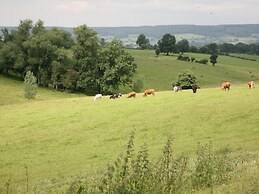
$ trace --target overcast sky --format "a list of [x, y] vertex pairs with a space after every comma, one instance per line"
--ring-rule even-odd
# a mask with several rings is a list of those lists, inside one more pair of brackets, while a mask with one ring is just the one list
[[46, 26], [56, 26], [75, 27], [84, 24], [91, 27], [122, 26], [164, 25], [184, 24], [207, 25], [230, 24], [259, 24], [259, 0], [0, 0], [0, 26], [17, 26], [21, 20], [30, 19], [34, 21], [43, 20]]

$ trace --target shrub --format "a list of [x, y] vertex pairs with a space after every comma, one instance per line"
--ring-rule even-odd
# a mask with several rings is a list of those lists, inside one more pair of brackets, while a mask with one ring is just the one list
[[26, 74], [24, 81], [24, 92], [25, 98], [30, 99], [34, 99], [36, 95], [37, 92], [37, 88], [36, 79], [31, 71], [28, 71]]
[[201, 64], [207, 64], [208, 63], [208, 59], [203, 59], [198, 62]]
[[196, 78], [191, 72], [187, 70], [188, 71], [185, 71], [181, 73], [178, 74], [178, 79], [175, 84], [174, 82], [173, 85], [181, 86], [183, 90], [184, 89], [191, 89], [192, 87], [192, 85], [197, 84], [196, 82]]
[[191, 178], [192, 182], [192, 187], [198, 190], [208, 187], [210, 188], [214, 186], [225, 182], [230, 179], [230, 174], [233, 169], [232, 164], [229, 159], [230, 150], [226, 149], [222, 150], [217, 154], [213, 154], [212, 150], [211, 149], [211, 143], [209, 144], [204, 145], [206, 146], [198, 146], [197, 156], [195, 168]]
[[88, 182], [74, 181], [69, 188], [69, 193], [151, 193], [190, 193], [194, 189], [199, 190], [209, 188], [215, 185], [225, 182], [230, 178], [231, 162], [229, 159], [229, 150], [225, 149], [217, 153], [217, 155], [211, 151], [211, 145], [199, 146], [197, 153], [197, 161], [192, 169], [189, 167], [187, 157], [182, 155], [178, 158], [173, 155], [172, 145], [173, 141], [172, 137], [169, 137], [158, 162], [152, 164], [149, 159], [148, 154], [148, 150], [146, 144], [142, 145], [140, 150], [135, 156], [134, 151], [134, 143], [135, 133], [133, 132], [130, 137], [125, 154], [118, 157], [114, 163], [108, 165], [106, 173], [101, 174], [101, 178], [97, 178], [95, 182]]
[[144, 78], [142, 77], [137, 77], [137, 78], [133, 80], [132, 87], [133, 91], [137, 92], [141, 92], [142, 89], [144, 85]]

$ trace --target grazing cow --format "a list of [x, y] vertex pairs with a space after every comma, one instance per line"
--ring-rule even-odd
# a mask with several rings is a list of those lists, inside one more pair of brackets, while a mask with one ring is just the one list
[[136, 97], [136, 93], [135, 92], [132, 92], [128, 93], [128, 94], [127, 98], [131, 98], [134, 97], [135, 98]]
[[227, 91], [225, 90], [230, 90], [230, 86], [231, 86], [230, 82], [225, 82], [223, 83], [222, 84], [221, 89]]
[[180, 86], [174, 86], [173, 91], [174, 89], [174, 92], [182, 91], [182, 87]]
[[99, 100], [102, 98], [102, 94], [96, 94], [94, 97], [94, 101]]
[[143, 94], [143, 97], [147, 97], [147, 95], [151, 95], [151, 93], [154, 97], [155, 93], [155, 90], [153, 89], [147, 89], [149, 90], [145, 90]]
[[192, 89], [193, 93], [196, 93], [197, 89], [198, 88], [196, 84], [194, 84], [193, 86], [192, 84]]
[[255, 88], [255, 82], [253, 81], [249, 81], [248, 83], [248, 87], [249, 89], [254, 88]]
[[116, 93], [118, 94], [114, 94], [110, 96], [110, 100], [111, 99], [121, 98], [122, 96], [122, 94], [120, 93]]

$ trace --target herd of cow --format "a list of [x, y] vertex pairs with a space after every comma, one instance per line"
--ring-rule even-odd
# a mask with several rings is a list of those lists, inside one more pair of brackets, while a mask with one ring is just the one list
[[[147, 97], [149, 95], [155, 95], [155, 90], [153, 89], [147, 89], [149, 90], [145, 90], [142, 96], [145, 97]], [[221, 89], [225, 91], [227, 90], [230, 90], [231, 83], [229, 82], [224, 82], [223, 84], [222, 82]], [[110, 100], [111, 99], [121, 98], [122, 96], [121, 92], [110, 96]], [[253, 81], [249, 81], [247, 84], [249, 89], [254, 88], [255, 88], [255, 82]], [[135, 98], [136, 96], [136, 92], [129, 92], [126, 97], [129, 98]], [[182, 87], [180, 86], [174, 86], [173, 89], [174, 92], [177, 92], [182, 90]], [[94, 101], [99, 100], [102, 98], [102, 94], [96, 94], [94, 97]], [[192, 84], [192, 89], [193, 93], [196, 93], [197, 91], [198, 87], [195, 83], [193, 86]]]

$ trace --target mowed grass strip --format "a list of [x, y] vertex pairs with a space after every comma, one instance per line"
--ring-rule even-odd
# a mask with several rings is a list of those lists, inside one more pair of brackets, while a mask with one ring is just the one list
[[218, 88], [198, 90], [197, 94], [193, 94], [190, 90], [175, 93], [171, 91], [159, 92], [154, 96], [143, 97], [139, 93], [135, 99], [128, 99], [124, 96], [120, 99], [110, 100], [108, 96], [104, 96], [100, 101], [93, 101], [93, 97], [89, 97], [54, 99], [17, 104], [0, 106], [0, 179], [2, 192], [7, 179], [11, 178], [14, 188], [25, 184], [25, 166], [28, 166], [30, 181], [35, 184], [60, 177], [65, 182], [71, 177], [85, 174], [90, 175], [104, 168], [108, 162], [114, 161], [117, 156], [124, 151], [131, 131], [136, 129], [136, 146], [147, 143], [151, 156], [154, 160], [158, 158], [169, 134], [173, 134], [174, 140], [173, 150], [176, 155], [183, 153], [192, 157], [197, 149], [198, 141], [202, 144], [212, 142], [212, 146], [217, 149], [228, 147], [236, 154], [245, 153], [258, 153], [259, 147], [259, 105], [258, 101], [259, 89], [248, 90], [246, 85], [232, 87], [229, 91], [224, 92]]

